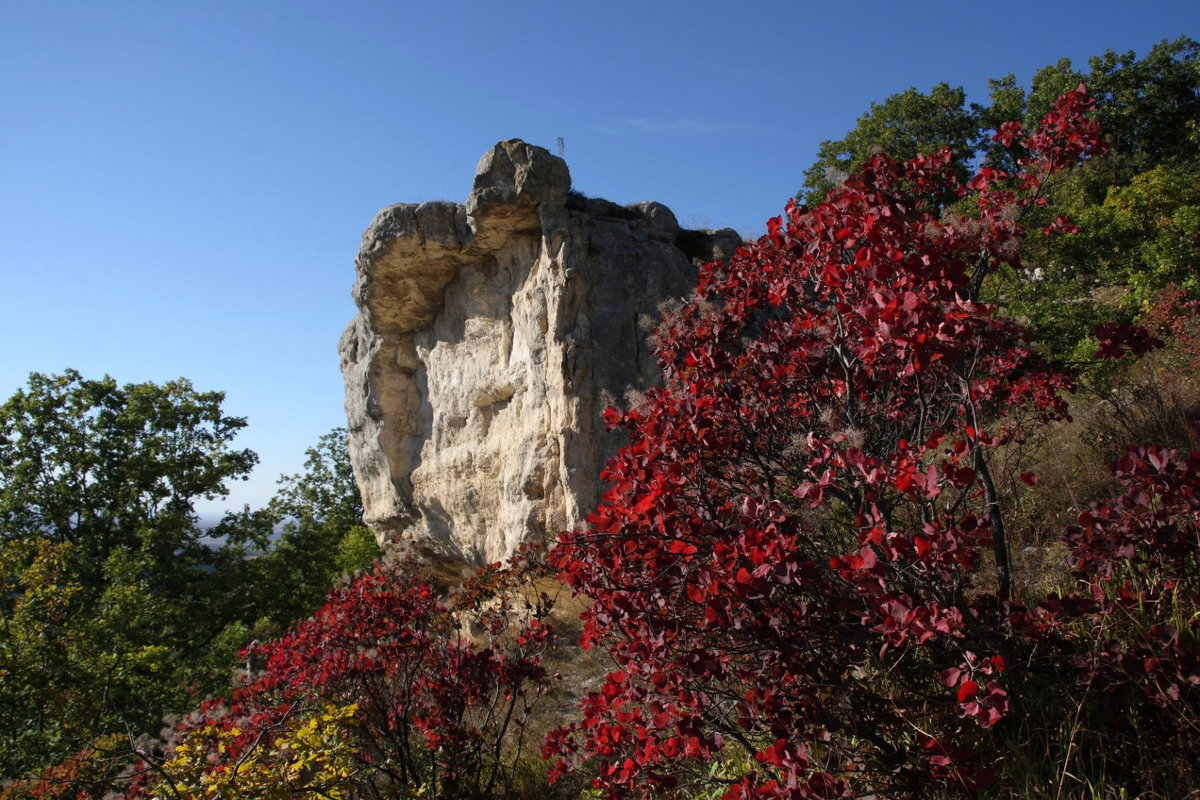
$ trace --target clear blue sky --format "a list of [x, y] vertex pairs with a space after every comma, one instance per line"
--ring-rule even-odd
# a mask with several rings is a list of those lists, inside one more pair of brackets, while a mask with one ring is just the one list
[[1200, 35], [1200, 2], [772, 2], [331, 2], [160, 2], [5, 0], [0, 15], [0, 399], [24, 385], [29, 372], [74, 368], [93, 378], [108, 372], [121, 382], [189, 378], [201, 389], [225, 390], [227, 412], [250, 418], [240, 443], [260, 453], [262, 465], [223, 505], [265, 502], [279, 474], [300, 469], [305, 448], [344, 419], [335, 341], [354, 312], [349, 296], [359, 235], [379, 207], [396, 202], [465, 198], [477, 159], [499, 139], [517, 136], [552, 149], [561, 135], [577, 189], [622, 202], [665, 201], [685, 224], [759, 231], [795, 191], [821, 140], [841, 137], [870, 103], [897, 91], [946, 81], [983, 100], [987, 78], [1012, 71], [1025, 83], [1037, 68], [1066, 56], [1079, 64], [1107, 49], [1144, 53], [1159, 39]]

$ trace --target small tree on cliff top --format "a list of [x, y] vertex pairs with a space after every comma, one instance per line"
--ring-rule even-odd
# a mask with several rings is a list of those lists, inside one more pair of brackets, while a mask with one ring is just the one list
[[[1103, 151], [1096, 126], [1084, 116], [1092, 105], [1082, 88], [1062, 96], [1035, 132], [1006, 123], [996, 138], [1026, 154], [1016, 175], [985, 167], [963, 186], [947, 150], [899, 164], [881, 155], [812, 210], [791, 204], [766, 235], [724, 263], [706, 265], [693, 298], [657, 331], [657, 350], [666, 380], [637, 408], [605, 414], [632, 439], [601, 476], [613, 485], [586, 528], [565, 534], [551, 558], [569, 584], [590, 598], [584, 639], [605, 644], [621, 666], [584, 702], [582, 723], [551, 735], [547, 752], [596, 759], [600, 786], [613, 795], [658, 796], [703, 773], [699, 766], [740, 749], [742, 767], [726, 769], [727, 797], [848, 797], [867, 791], [925, 796], [932, 786], [971, 792], [995, 781], [996, 755], [985, 746], [991, 729], [1010, 712], [1009, 671], [1023, 640], [1012, 632], [1028, 615], [1012, 602], [1006, 532], [987, 454], [1036, 424], [1065, 414], [1066, 379], [1039, 368], [1020, 327], [977, 299], [982, 281], [999, 264], [1017, 265], [1023, 209], [1037, 203], [1048, 176]], [[940, 210], [971, 193], [979, 211], [973, 218], [941, 218]]]

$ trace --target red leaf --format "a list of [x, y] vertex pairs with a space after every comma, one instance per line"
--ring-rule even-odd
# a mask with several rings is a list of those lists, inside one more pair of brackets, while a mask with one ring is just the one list
[[851, 560], [852, 568], [869, 570], [875, 566], [877, 562], [876, 555], [874, 549], [868, 545], [861, 548], [859, 555]]

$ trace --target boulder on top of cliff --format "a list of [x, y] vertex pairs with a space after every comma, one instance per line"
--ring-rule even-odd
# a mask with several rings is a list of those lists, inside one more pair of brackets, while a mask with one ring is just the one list
[[658, 318], [660, 303], [689, 294], [697, 277], [694, 260], [726, 256], [741, 242], [730, 232], [683, 231], [667, 206], [651, 202], [623, 206], [571, 192], [567, 164], [544, 149], [515, 139], [499, 143], [481, 159], [467, 203], [402, 204], [383, 209], [364, 233], [353, 294], [359, 313], [343, 335], [339, 347], [345, 384], [351, 459], [364, 501], [365, 520], [380, 541], [405, 540], [477, 563], [505, 558], [524, 542], [543, 540], [580, 523], [601, 497], [600, 470], [621, 444], [620, 433], [605, 431], [602, 409], [658, 382], [658, 370], [645, 338]]

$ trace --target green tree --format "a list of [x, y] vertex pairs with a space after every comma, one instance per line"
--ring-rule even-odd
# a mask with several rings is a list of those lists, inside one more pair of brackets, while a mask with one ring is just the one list
[[119, 385], [110, 377], [90, 381], [71, 369], [60, 375], [31, 374], [28, 385], [0, 406], [0, 713], [0, 780], [52, 763], [110, 734], [158, 733], [164, 714], [182, 712], [205, 696], [229, 689], [234, 654], [249, 641], [274, 636], [290, 621], [313, 612], [340, 573], [361, 571], [380, 555], [372, 536], [361, 524], [362, 508], [346, 449], [346, 431], [334, 429], [309, 450], [304, 472], [281, 478], [279, 493], [267, 507], [228, 514], [212, 529], [200, 528], [194, 503], [224, 497], [228, 480], [244, 479], [258, 459], [252, 451], [232, 446], [246, 420], [223, 414], [221, 392], [197, 392], [187, 380]]
[[339, 575], [363, 571], [382, 555], [372, 533], [362, 524], [363, 506], [349, 460], [346, 429], [336, 427], [307, 450], [303, 471], [279, 478], [277, 494], [264, 509], [249, 509], [227, 515], [210, 533], [225, 542], [228, 563], [223, 570], [230, 575], [241, 573], [231, 587], [229, 596], [241, 604], [240, 618], [257, 619], [277, 632], [290, 621], [305, 617], [318, 607]]
[[1110, 186], [1127, 184], [1135, 175], [1163, 164], [1194, 159], [1199, 152], [1195, 135], [1200, 111], [1200, 44], [1186, 36], [1158, 43], [1140, 60], [1133, 51], [1118, 53], [1111, 50], [1089, 59], [1087, 71], [1077, 70], [1069, 59], [1063, 59], [1036, 72], [1032, 79], [1024, 110], [1026, 124], [1035, 124], [1061, 93], [1083, 82], [1098, 104], [1092, 115], [1099, 123], [1110, 146], [1109, 156], [1086, 169], [1071, 182], [1068, 194], [1083, 193], [1074, 200], [1089, 203], [1102, 203]]
[[222, 413], [220, 392], [197, 392], [187, 380], [119, 385], [110, 377], [91, 381], [70, 369], [60, 375], [31, 374], [28, 384], [0, 407], [0, 554], [5, 592], [1, 600], [0, 668], [5, 672], [1, 696], [8, 738], [0, 764], [6, 777], [55, 760], [108, 732], [156, 732], [164, 713], [183, 709], [199, 695], [223, 683], [220, 675], [192, 681], [186, 666], [203, 657], [231, 620], [224, 599], [227, 576], [214, 566], [231, 558], [201, 530], [194, 509], [195, 501], [225, 496], [227, 481], [245, 477], [258, 458], [251, 450], [233, 448], [232, 441], [246, 422]]
[[981, 140], [980, 147], [985, 163], [1013, 174], [1020, 169], [1016, 159], [1021, 155], [1019, 147], [1009, 148], [993, 140], [987, 133], [998, 130], [1004, 122], [1022, 119], [1026, 113], [1026, 90], [1018, 84], [1014, 74], [1008, 73], [1002, 78], [988, 78], [989, 103], [985, 105], [973, 105], [979, 123]]
[[43, 748], [65, 754], [60, 744], [67, 732], [62, 729], [62, 723], [85, 717], [93, 710], [79, 705], [83, 699], [73, 688], [86, 680], [80, 670], [81, 635], [70, 629], [68, 622], [79, 612], [81, 587], [69, 574], [73, 545], [40, 539], [0, 544], [0, 667], [0, 718], [5, 721], [0, 727], [0, 775], [12, 776], [30, 765], [30, 756]]
[[102, 584], [102, 571], [110, 555], [117, 551], [142, 554], [154, 580], [176, 574], [180, 568], [193, 568], [206, 554], [193, 506], [197, 500], [224, 497], [226, 481], [245, 478], [258, 459], [252, 451], [231, 449], [231, 441], [246, 424], [245, 419], [223, 415], [221, 392], [197, 392], [184, 378], [161, 385], [150, 383], [118, 385], [111, 377], [89, 381], [72, 369], [60, 375], [31, 374], [28, 385], [0, 406], [0, 541], [39, 538], [74, 544], [84, 590], [94, 594]]
[[1104, 283], [1129, 287], [1126, 302], [1132, 308], [1141, 308], [1155, 293], [1172, 284], [1193, 297], [1200, 297], [1200, 279], [1195, 270], [1200, 263], [1200, 160], [1161, 164], [1135, 176], [1127, 185], [1110, 187], [1102, 204], [1088, 206], [1078, 214], [1078, 225], [1086, 234], [1067, 244], [1076, 261], [1093, 260], [1098, 278]]
[[269, 508], [282, 527], [271, 560], [279, 579], [270, 582], [286, 586], [281, 616], [292, 618], [307, 616], [321, 603], [336, 578], [343, 573], [355, 573], [367, 568], [382, 554], [369, 530], [362, 525], [363, 507], [349, 458], [347, 430], [337, 427], [320, 438], [316, 445], [307, 450], [304, 471], [280, 478], [278, 491]]
[[[1083, 70], [1064, 58], [1037, 71], [1026, 89], [1010, 74], [989, 81], [988, 102], [967, 105], [962, 91], [941, 83], [926, 95], [913, 88], [873, 104], [843, 138], [822, 143], [815, 163], [806, 173], [801, 195], [809, 205], [820, 200], [842, 175], [858, 170], [872, 154], [883, 150], [900, 159], [949, 145], [961, 178], [965, 166], [980, 160], [1012, 174], [1019, 169], [1020, 149], [1001, 147], [988, 135], [1006, 120], [1022, 119], [1033, 128], [1059, 96], [1083, 83], [1097, 102], [1093, 115], [1111, 149], [1106, 157], [1089, 162], [1045, 187], [1045, 206], [1030, 209], [1022, 223], [1033, 232], [1063, 216], [1079, 227], [1074, 237], [1028, 237], [1022, 255], [1022, 268], [1000, 268], [989, 280], [985, 296], [1028, 324], [1045, 355], [1072, 371], [1096, 348], [1090, 332], [1103, 319], [1134, 316], [1145, 299], [1170, 282], [1194, 291], [1197, 215], [1195, 193], [1200, 147], [1200, 46], [1188, 36], [1159, 42], [1144, 56], [1110, 51], [1090, 59]], [[951, 211], [970, 218], [976, 211], [959, 203]]]
[[362, 523], [363, 507], [348, 454], [348, 436], [345, 428], [336, 428], [320, 438], [315, 446], [308, 448], [303, 472], [281, 477], [278, 482], [279, 489], [271, 505], [279, 512], [294, 519], [311, 519], [346, 529]]
[[1096, 118], [1110, 143], [1113, 152], [1129, 161], [1134, 171], [1140, 172], [1166, 162], [1193, 158], [1197, 151], [1193, 135], [1200, 111], [1200, 44], [1185, 36], [1172, 41], [1163, 41], [1153, 47], [1142, 60], [1132, 51], [1121, 54], [1110, 51], [1089, 60], [1090, 71], [1086, 79], [1089, 90], [1097, 99]]
[[1174, 283], [1196, 298], [1195, 255], [1200, 251], [1197, 186], [1200, 164], [1200, 44], [1186, 37], [1156, 44], [1144, 58], [1111, 52], [1090, 59], [1088, 72], [1079, 72], [1065, 59], [1036, 73], [1027, 99], [1026, 120], [1042, 114], [1059, 91], [1083, 81], [1098, 100], [1094, 114], [1111, 149], [1107, 157], [1088, 163], [1049, 189], [1046, 205], [1032, 213], [1026, 224], [1033, 230], [1063, 216], [1079, 228], [1073, 237], [1029, 237], [1023, 256], [1024, 270], [997, 272], [988, 296], [1028, 323], [1045, 355], [1070, 370], [1088, 362], [1095, 345], [1091, 332], [1103, 318], [1133, 319], [1153, 294]]
[[956, 154], [955, 166], [961, 177], [965, 179], [969, 160], [982, 142], [978, 110], [967, 106], [964, 89], [939, 82], [927, 95], [913, 88], [887, 98], [879, 104], [872, 103], [868, 112], [858, 119], [856, 127], [840, 140], [828, 140], [821, 143], [816, 163], [805, 172], [804, 199], [809, 204], [818, 202], [847, 175], [861, 170], [871, 156], [884, 151], [899, 161], [948, 147]]
[[1068, 57], [1040, 69], [1033, 77], [1028, 90], [1018, 85], [1012, 73], [989, 81], [989, 103], [967, 105], [963, 88], [940, 83], [927, 94], [912, 88], [874, 103], [843, 138], [821, 143], [816, 161], [806, 172], [802, 194], [808, 203], [819, 201], [841, 176], [860, 169], [871, 155], [883, 151], [900, 160], [948, 146], [954, 151], [961, 178], [971, 160], [986, 154], [1011, 171], [1017, 165], [1001, 156], [1003, 149], [993, 145], [988, 134], [1004, 121], [1021, 118], [1034, 127], [1059, 96], [1083, 83], [1098, 103], [1093, 116], [1101, 125], [1112, 151], [1104, 167], [1112, 172], [1094, 200], [1103, 202], [1106, 185], [1129, 182], [1133, 175], [1167, 161], [1193, 158], [1197, 151], [1194, 133], [1200, 114], [1200, 43], [1185, 36], [1158, 43], [1140, 60], [1133, 51], [1118, 53], [1111, 51], [1089, 59], [1087, 71], [1077, 69]]

